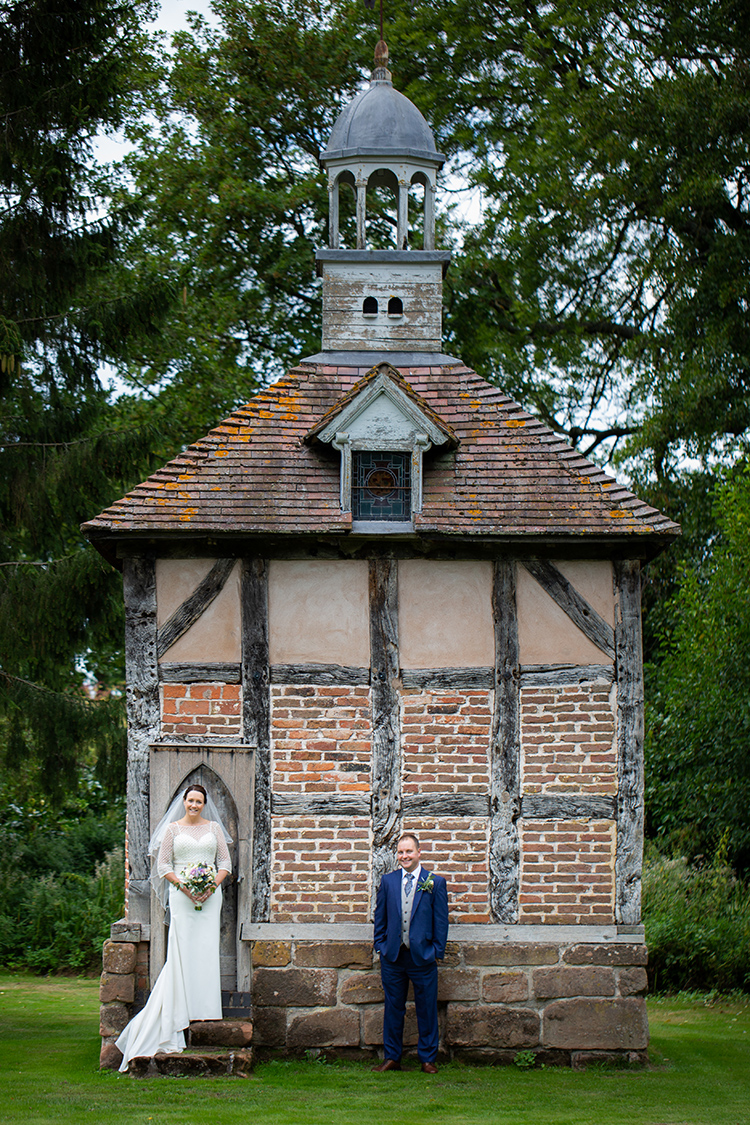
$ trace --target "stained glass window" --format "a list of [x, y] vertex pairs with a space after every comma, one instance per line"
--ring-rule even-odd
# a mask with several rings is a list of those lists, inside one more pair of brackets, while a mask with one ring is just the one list
[[352, 476], [352, 515], [354, 520], [369, 521], [391, 521], [408, 522], [411, 518], [411, 463], [410, 454], [405, 452], [377, 452], [364, 451], [353, 453]]

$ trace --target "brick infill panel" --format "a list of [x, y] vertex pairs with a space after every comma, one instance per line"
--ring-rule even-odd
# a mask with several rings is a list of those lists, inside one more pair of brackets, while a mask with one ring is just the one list
[[290, 923], [365, 923], [369, 921], [370, 895], [371, 824], [369, 818], [331, 817], [274, 817], [272, 832], [272, 852], [274, 859], [271, 893], [271, 922]]
[[161, 700], [161, 731], [163, 735], [239, 735], [241, 731], [241, 686], [237, 684], [213, 683], [193, 683], [189, 684], [162, 684], [160, 688]]
[[573, 685], [548, 688], [521, 688], [521, 762], [522, 788], [525, 793], [567, 793], [601, 795], [614, 795], [617, 790], [617, 757], [615, 741], [614, 691], [608, 687]]
[[602, 820], [572, 820], [560, 821], [527, 819], [520, 826], [521, 854], [521, 871], [519, 897], [520, 922], [526, 924], [583, 924], [595, 922], [610, 924], [614, 921], [614, 880], [615, 824]]
[[489, 747], [492, 716], [489, 691], [473, 690], [460, 694], [450, 691], [424, 691], [406, 690], [401, 698], [401, 735], [404, 794], [487, 792], [489, 785]]
[[451, 817], [449, 823], [445, 818], [411, 817], [403, 824], [403, 830], [414, 832], [420, 840], [423, 863], [427, 869], [436, 871], [447, 879], [449, 891], [449, 918], [451, 923], [486, 923], [490, 922], [488, 891], [489, 886], [488, 867], [488, 820], [481, 817]]
[[369, 793], [371, 764], [371, 730], [370, 691], [368, 686], [322, 687], [309, 688], [290, 685], [276, 685], [271, 688], [271, 735], [274, 747], [273, 762], [273, 790], [278, 793]]

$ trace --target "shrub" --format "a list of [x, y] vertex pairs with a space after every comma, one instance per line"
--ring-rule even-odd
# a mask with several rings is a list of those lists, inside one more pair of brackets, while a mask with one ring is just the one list
[[88, 971], [100, 967], [102, 942], [109, 936], [110, 924], [122, 915], [124, 886], [123, 817], [120, 802], [104, 803], [93, 788], [53, 810], [46, 801], [6, 799], [0, 808], [0, 963], [8, 968], [29, 968], [39, 972]]
[[710, 990], [729, 991], [737, 989], [750, 992], [750, 889], [738, 879], [724, 860], [726, 841], [711, 864], [691, 864], [684, 858], [668, 858], [653, 850], [647, 855], [643, 875], [643, 915], [649, 952], [649, 983], [652, 991]]
[[40, 972], [75, 970], [82, 972], [100, 969], [102, 944], [109, 935], [111, 923], [123, 914], [124, 859], [122, 848], [110, 852], [97, 867], [93, 876], [72, 872], [45, 875], [38, 879], [20, 878], [11, 886], [0, 887], [0, 961], [9, 968], [27, 967]]

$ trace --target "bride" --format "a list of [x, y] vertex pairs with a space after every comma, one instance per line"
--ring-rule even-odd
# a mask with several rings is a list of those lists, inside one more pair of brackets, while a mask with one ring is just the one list
[[[185, 1047], [184, 1030], [192, 1020], [222, 1019], [219, 949], [222, 894], [220, 885], [231, 871], [227, 840], [215, 806], [202, 785], [190, 784], [181, 798], [175, 798], [151, 839], [149, 849], [155, 869], [152, 873], [152, 883], [163, 904], [169, 906], [170, 920], [167, 959], [144, 1008], [130, 1022], [116, 1041], [123, 1056], [119, 1071], [127, 1071], [130, 1058], [183, 1051]], [[214, 883], [199, 894], [186, 883], [190, 870], [197, 864], [210, 865]], [[204, 819], [204, 810], [209, 812], [211, 819]]]

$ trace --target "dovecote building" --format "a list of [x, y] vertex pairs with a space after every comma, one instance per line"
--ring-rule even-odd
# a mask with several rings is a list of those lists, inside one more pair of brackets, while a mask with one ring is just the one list
[[[441, 289], [450, 254], [435, 248], [434, 193], [442, 158], [422, 114], [392, 86], [385, 45], [379, 44], [372, 81], [341, 113], [322, 159], [330, 189], [330, 245], [316, 254], [323, 292], [323, 346], [83, 528], [93, 545], [124, 573], [129, 741], [127, 917], [114, 925], [102, 980], [102, 1064], [117, 1062], [113, 1041], [164, 962], [166, 929], [148, 882], [147, 839], [172, 796], [192, 780], [209, 787], [233, 830], [236, 879], [226, 897], [221, 939], [225, 1014], [252, 1012], [256, 1049], [375, 1051], [381, 1042], [382, 998], [371, 946], [374, 893], [403, 829], [419, 835], [426, 862], [448, 878], [451, 914], [448, 954], [440, 973], [441, 1046], [445, 1054], [502, 1061], [525, 1049], [566, 1064], [594, 1054], [640, 1055], [647, 1047], [645, 948], [639, 907], [643, 825], [643, 703], [640, 604], [641, 570], [680, 530], [466, 366], [441, 351]], [[367, 248], [367, 190], [375, 184], [393, 189], [398, 220], [395, 249]], [[338, 197], [342, 185], [356, 194], [356, 247], [341, 246]], [[408, 199], [416, 184], [422, 201], [422, 247], [412, 248]]]

